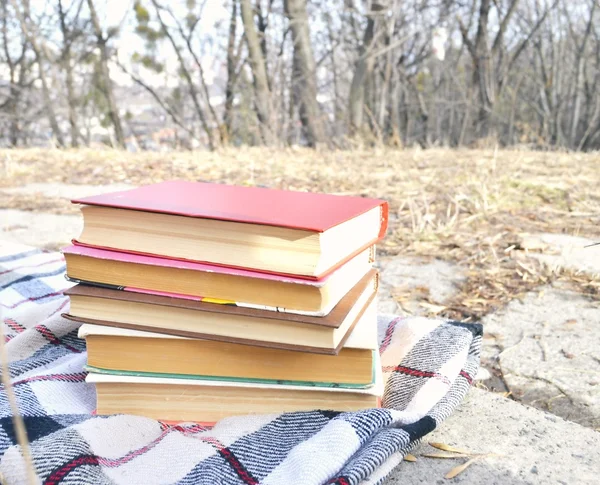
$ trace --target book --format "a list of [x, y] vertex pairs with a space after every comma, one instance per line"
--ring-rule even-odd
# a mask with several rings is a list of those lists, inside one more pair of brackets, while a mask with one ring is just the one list
[[83, 230], [75, 244], [256, 270], [271, 273], [303, 276], [307, 278], [320, 279], [382, 238], [387, 230], [388, 206], [385, 201], [367, 198], [182, 181], [171, 181], [128, 190], [72, 200], [80, 205], [84, 220]]
[[167, 259], [73, 245], [62, 249], [67, 265], [67, 278], [75, 282], [98, 285], [127, 291], [169, 294], [176, 297], [213, 301], [218, 300], [226, 303], [275, 311], [321, 316], [327, 315], [348, 291], [372, 268], [375, 248], [371, 246], [321, 280], [310, 280], [201, 263]]
[[373, 269], [359, 281], [325, 318], [285, 313], [148, 294], [121, 291], [83, 285], [77, 285], [64, 292], [72, 300], [69, 312], [65, 317], [81, 322], [150, 331], [195, 338], [200, 338], [319, 353], [337, 354], [351, 331], [362, 317], [365, 311], [376, 295], [378, 280], [377, 270]]
[[253, 414], [264, 414], [315, 410], [356, 411], [380, 406], [383, 387], [381, 366], [377, 365], [376, 380], [375, 385], [365, 389], [346, 389], [337, 387], [323, 388], [311, 386], [294, 386], [278, 384], [263, 384], [227, 381], [216, 381], [100, 374], [91, 372], [86, 378], [86, 382], [95, 384], [97, 396], [97, 406], [96, 413], [100, 415], [122, 413], [139, 415], [161, 420], [178, 421], [215, 422], [227, 416]]
[[346, 341], [338, 355], [317, 354], [200, 339], [194, 339], [150, 332], [87, 324], [83, 324], [79, 330], [79, 337], [85, 339], [88, 355], [87, 367], [92, 372], [153, 377], [175, 377], [191, 379], [220, 380], [241, 380], [246, 382], [269, 383], [283, 383], [291, 385], [311, 385], [319, 387], [368, 387], [374, 385], [374, 368], [377, 343], [376, 308], [371, 304]]

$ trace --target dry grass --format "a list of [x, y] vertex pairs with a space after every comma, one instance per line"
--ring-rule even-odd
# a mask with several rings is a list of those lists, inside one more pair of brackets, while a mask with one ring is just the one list
[[[368, 150], [315, 152], [307, 149], [272, 150], [261, 148], [244, 148], [213, 152], [142, 153], [134, 154], [109, 150], [0, 150], [0, 186], [16, 186], [36, 182], [56, 182], [80, 184], [129, 183], [135, 185], [177, 178], [378, 197], [389, 201], [391, 209], [390, 228], [386, 239], [379, 249], [379, 254], [433, 257], [460, 263], [466, 268], [468, 278], [453, 302], [428, 302], [436, 314], [467, 319], [478, 317], [533, 288], [559, 279], [566, 281], [593, 297], [600, 298], [600, 281], [589, 276], [550, 268], [527, 256], [528, 249], [521, 244], [527, 234], [545, 232], [579, 235], [600, 241], [600, 154], [547, 153], [513, 150]], [[71, 211], [60, 200], [20, 196], [5, 197], [0, 206], [65, 213]]]

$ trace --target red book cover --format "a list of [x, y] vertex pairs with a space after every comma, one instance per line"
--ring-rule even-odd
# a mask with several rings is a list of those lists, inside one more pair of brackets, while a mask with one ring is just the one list
[[104, 194], [72, 200], [75, 203], [201, 218], [283, 227], [318, 232], [323, 232], [337, 225], [362, 214], [376, 207], [381, 207], [381, 227], [379, 238], [383, 237], [387, 228], [388, 212], [387, 202], [375, 199], [314, 193], [185, 181], [170, 181], [129, 190]]

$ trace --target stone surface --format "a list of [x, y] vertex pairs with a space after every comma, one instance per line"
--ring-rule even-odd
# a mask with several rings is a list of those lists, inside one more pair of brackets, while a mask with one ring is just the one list
[[[457, 285], [464, 280], [464, 274], [460, 267], [444, 261], [438, 260], [427, 261], [417, 258], [396, 257], [381, 259], [377, 264], [381, 270], [378, 308], [380, 313], [408, 313], [416, 315], [426, 314], [431, 307], [423, 306], [423, 296], [427, 296], [429, 300], [441, 304], [457, 292]], [[407, 295], [407, 299], [402, 299], [401, 303], [396, 302], [392, 296], [393, 293], [402, 293]]]
[[26, 194], [24, 195], [40, 194], [46, 197], [72, 199], [95, 195], [103, 193], [125, 190], [132, 188], [134, 186], [123, 184], [101, 185], [79, 185], [55, 183], [33, 183], [20, 187], [0, 188], [0, 191], [11, 194]]
[[514, 300], [505, 308], [483, 319], [485, 335], [482, 356], [483, 364], [498, 368], [505, 382], [515, 398], [521, 402], [532, 405], [592, 428], [600, 428], [600, 306], [595, 302], [579, 294], [561, 288], [545, 287], [524, 297], [522, 301]]
[[78, 215], [60, 215], [5, 209], [0, 209], [0, 242], [5, 241], [24, 244], [40, 248], [57, 249], [68, 244], [72, 238], [78, 237], [82, 229], [82, 218]]
[[530, 248], [536, 250], [543, 250], [543, 255], [532, 251], [529, 255], [545, 262], [553, 267], [563, 267], [593, 274], [600, 275], [600, 245], [591, 246], [595, 241], [589, 239], [562, 234], [543, 233], [530, 236], [524, 239], [523, 244], [525, 248]]
[[[15, 242], [50, 249], [57, 249], [68, 244], [71, 240], [80, 234], [82, 227], [82, 218], [78, 215], [59, 215], [46, 213], [5, 209], [0, 209], [0, 242], [5, 241]], [[133, 186], [124, 184], [100, 185], [79, 185], [55, 183], [35, 183], [20, 187], [0, 188], [1, 193], [29, 195], [38, 194], [44, 197], [65, 199], [65, 204], [69, 204], [69, 200], [102, 193], [126, 190]]]
[[[462, 483], [476, 485], [566, 484], [573, 485], [598, 483], [600, 467], [600, 433], [544, 412], [479, 389], [472, 389], [458, 410], [443, 423], [440, 428], [428, 435], [412, 453], [417, 459], [417, 463], [403, 462], [398, 465], [386, 481], [384, 485], [404, 485]], [[476, 453], [494, 453], [502, 456], [485, 458], [473, 464], [451, 481], [443, 478], [452, 468], [465, 462], [466, 458], [454, 459], [436, 459], [421, 457], [423, 453], [440, 452], [427, 444], [430, 442], [439, 442]]]

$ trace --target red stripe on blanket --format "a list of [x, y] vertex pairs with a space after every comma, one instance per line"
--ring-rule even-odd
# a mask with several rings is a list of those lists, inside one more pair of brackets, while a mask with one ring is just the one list
[[17, 381], [13, 382], [12, 385], [13, 387], [19, 385], [32, 382], [43, 381], [73, 382], [82, 382], [86, 379], [87, 373], [75, 373], [73, 374], [52, 374], [46, 375], [34, 376]]
[[98, 458], [93, 455], [81, 455], [74, 458], [70, 461], [56, 470], [52, 472], [44, 482], [44, 485], [56, 485], [60, 483], [68, 474], [76, 468], [80, 466], [87, 465], [98, 465]]
[[473, 377], [469, 375], [466, 371], [462, 370], [460, 371], [460, 375], [466, 379], [469, 384], [472, 384], [473, 380]]
[[0, 272], [0, 276], [11, 272], [27, 268], [38, 268], [38, 267], [57, 262], [64, 262], [63, 258], [57, 258], [59, 259], [55, 259], [48, 261], [47, 261], [34, 265], [25, 265], [10, 269]]
[[451, 385], [450, 381], [447, 377], [435, 372], [425, 371], [420, 370], [407, 367], [398, 365], [400, 366], [387, 366], [382, 369], [386, 372], [396, 372], [416, 377], [435, 378], [440, 380], [447, 385]]
[[326, 485], [349, 485], [350, 483], [347, 478], [343, 477], [338, 477], [336, 478], [329, 480], [331, 481], [326, 482]]
[[186, 433], [192, 433], [204, 431], [204, 427], [194, 426], [186, 427], [179, 426], [166, 429], [162, 432], [160, 436], [147, 445], [131, 452], [117, 459], [106, 458], [93, 455], [83, 455], [75, 458], [63, 465], [63, 466], [52, 472], [44, 483], [55, 485], [59, 483], [72, 471], [79, 466], [88, 465], [100, 465], [111, 468], [117, 467], [126, 463], [138, 456], [142, 455], [153, 448], [165, 438], [172, 430], [176, 430]]
[[16, 303], [12, 305], [8, 305], [2, 304], [0, 302], [0, 305], [4, 307], [4, 308], [13, 309], [19, 306], [24, 303], [37, 301], [42, 299], [47, 298], [54, 296], [62, 295], [62, 294], [67, 288], [61, 290], [43, 295], [35, 297], [23, 299]]
[[259, 483], [241, 463], [230, 449], [226, 448], [222, 448], [219, 452], [223, 457], [230, 465], [234, 470], [240, 479], [242, 479], [245, 484], [250, 485], [257, 485]]
[[20, 324], [13, 319], [11, 318], [4, 318], [4, 323], [8, 326], [14, 331], [18, 333], [24, 332], [25, 328], [25, 327]]
[[43, 325], [38, 325], [34, 328], [52, 344], [55, 345], [59, 345], [63, 346], [69, 350], [74, 353], [81, 353], [80, 350], [62, 341], [54, 335], [52, 331]]
[[157, 445], [172, 431], [177, 431], [186, 434], [193, 434], [205, 431], [206, 429], [201, 426], [193, 425], [188, 427], [178, 426], [174, 426], [170, 428], [164, 429], [160, 435], [147, 445], [132, 451], [117, 459], [113, 459], [101, 457], [98, 457], [98, 462], [102, 465], [108, 467], [116, 467], [127, 463], [138, 456], [140, 456], [154, 448]]
[[244, 483], [248, 485], [258, 485], [258, 482], [242, 464], [231, 450], [223, 445], [220, 441], [212, 437], [200, 437], [199, 439], [207, 443], [210, 443], [229, 464]]
[[397, 317], [391, 321], [386, 330], [386, 333], [382, 342], [379, 351], [381, 355], [386, 350], [390, 343], [396, 326], [404, 317]]

